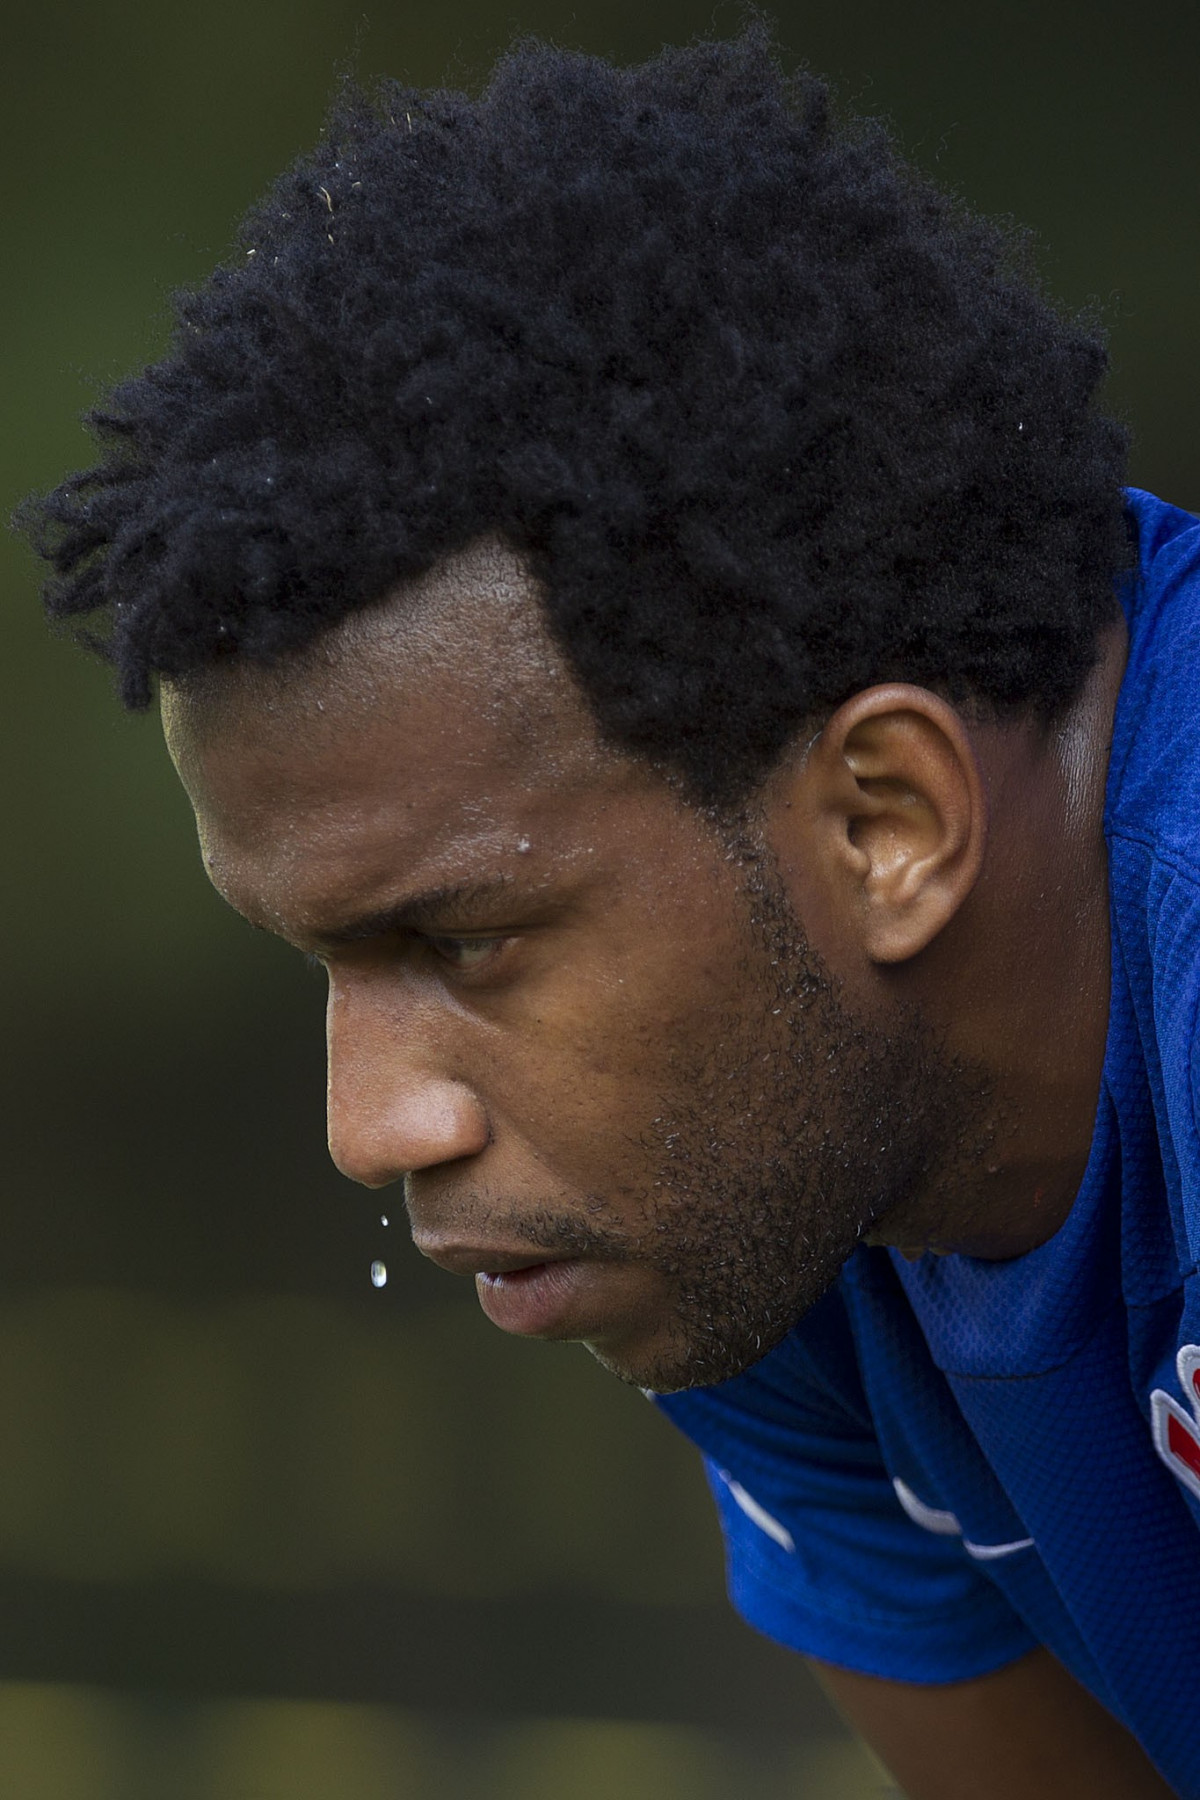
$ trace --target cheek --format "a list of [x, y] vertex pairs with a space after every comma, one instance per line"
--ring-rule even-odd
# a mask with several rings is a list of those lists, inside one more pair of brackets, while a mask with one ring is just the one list
[[678, 1104], [680, 1078], [703, 1069], [732, 1022], [742, 997], [734, 992], [732, 956], [728, 950], [719, 958], [698, 957], [690, 952], [626, 962], [621, 974], [576, 981], [569, 992], [547, 993], [520, 1026], [494, 1035], [482, 1059], [497, 1148], [516, 1143], [571, 1186], [613, 1191], [640, 1179], [653, 1158], [654, 1124]]
[[529, 1060], [578, 1082], [603, 1087], [634, 1084], [671, 1065], [681, 1047], [694, 1048], [743, 1002], [735, 972], [740, 967], [733, 943], [690, 925], [642, 937], [639, 945], [559, 969], [536, 995], [521, 1024]]

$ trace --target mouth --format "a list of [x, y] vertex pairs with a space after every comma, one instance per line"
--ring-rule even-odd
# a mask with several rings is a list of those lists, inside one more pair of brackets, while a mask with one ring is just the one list
[[413, 1232], [413, 1242], [421, 1254], [449, 1273], [477, 1278], [494, 1276], [498, 1278], [567, 1260], [565, 1252], [562, 1256], [515, 1248], [510, 1250], [499, 1246], [474, 1245], [438, 1238], [428, 1234]]
[[482, 1310], [492, 1323], [504, 1331], [518, 1335], [555, 1338], [579, 1338], [589, 1335], [588, 1320], [595, 1313], [594, 1292], [601, 1274], [600, 1266], [577, 1259], [558, 1259], [502, 1269], [494, 1267], [475, 1273], [476, 1291]]
[[414, 1241], [421, 1254], [449, 1273], [473, 1277], [482, 1311], [498, 1328], [522, 1336], [572, 1337], [578, 1334], [572, 1327], [580, 1291], [596, 1268], [566, 1254], [531, 1254], [529, 1250], [490, 1245], [472, 1245], [414, 1232]]
[[480, 1307], [491, 1323], [507, 1333], [556, 1341], [604, 1343], [642, 1329], [663, 1309], [662, 1279], [628, 1248], [600, 1242], [549, 1249], [512, 1239], [472, 1244], [460, 1236], [418, 1225], [412, 1238], [420, 1253], [448, 1272], [473, 1278]]
[[631, 1271], [608, 1259], [561, 1252], [556, 1254], [496, 1245], [473, 1245], [421, 1233], [413, 1238], [421, 1253], [448, 1272], [473, 1277], [482, 1312], [496, 1327], [510, 1334], [559, 1340], [588, 1341], [610, 1329], [614, 1318], [624, 1311], [622, 1299]]

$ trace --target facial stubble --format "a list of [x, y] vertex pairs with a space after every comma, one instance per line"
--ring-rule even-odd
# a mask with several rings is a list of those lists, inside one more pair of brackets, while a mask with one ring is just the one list
[[618, 1340], [588, 1341], [596, 1359], [626, 1382], [663, 1393], [716, 1383], [738, 1374], [772, 1349], [830, 1287], [864, 1235], [915, 1195], [970, 1188], [990, 1139], [987, 1084], [981, 1073], [955, 1058], [914, 1008], [891, 1008], [884, 1023], [849, 1009], [827, 967], [810, 946], [771, 859], [742, 842], [738, 857], [744, 952], [708, 1042], [672, 1046], [654, 1117], [640, 1136], [640, 1159], [646, 1172], [639, 1227], [615, 1218], [599, 1187], [582, 1216], [544, 1209], [510, 1224], [531, 1246], [599, 1261], [642, 1264], [659, 1277], [669, 1313], [657, 1329]]
[[884, 1024], [848, 1009], [828, 969], [810, 946], [771, 861], [758, 855], [742, 859], [747, 951], [738, 986], [747, 999], [705, 1055], [677, 1068], [671, 1103], [655, 1118], [647, 1148], [658, 1164], [646, 1257], [669, 1284], [675, 1300], [667, 1352], [635, 1369], [592, 1349], [616, 1374], [662, 1393], [722, 1381], [741, 1372], [775, 1346], [830, 1287], [864, 1235], [912, 1197], [970, 1186], [990, 1141], [988, 1085], [981, 1072], [955, 1059], [915, 1008], [890, 1008]]

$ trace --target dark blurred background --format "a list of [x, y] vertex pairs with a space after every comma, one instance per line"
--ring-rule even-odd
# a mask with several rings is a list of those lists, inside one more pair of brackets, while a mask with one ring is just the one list
[[[243, 928], [207, 890], [154, 720], [122, 717], [103, 669], [42, 628], [31, 559], [11, 538], [0, 543], [6, 633], [3, 747], [7, 980], [4, 1199], [0, 1239], [0, 1792], [29, 1800], [397, 1800], [401, 1796], [560, 1800], [877, 1795], [885, 1785], [791, 1658], [752, 1637], [724, 1610], [717, 1537], [692, 1455], [646, 1407], [577, 1352], [506, 1340], [480, 1319], [470, 1289], [419, 1263], [385, 1208], [335, 1175], [323, 1152], [321, 990], [285, 953]], [[90, 459], [79, 416], [109, 382], [162, 347], [171, 289], [200, 277], [228, 249], [236, 220], [268, 179], [316, 135], [338, 69], [469, 86], [517, 30], [634, 61], [669, 41], [737, 29], [740, 12], [676, 0], [368, 5], [343, 0], [7, 1], [0, 66], [3, 198], [1, 501], [10, 503]], [[1108, 319], [1114, 367], [1108, 403], [1135, 428], [1134, 480], [1200, 507], [1195, 456], [1200, 14], [1193, 0], [1133, 8], [1102, 0], [906, 5], [892, 0], [780, 1], [775, 16], [785, 57], [832, 76], [852, 109], [885, 114], [914, 159], [977, 206], [1033, 225], [1053, 292]]]

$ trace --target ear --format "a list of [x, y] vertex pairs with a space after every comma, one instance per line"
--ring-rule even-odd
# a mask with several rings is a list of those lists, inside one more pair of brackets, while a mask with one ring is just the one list
[[927, 690], [905, 684], [890, 684], [862, 691], [838, 709], [807, 752], [802, 780], [807, 790], [805, 811], [832, 902], [871, 962], [885, 965], [905, 961], [925, 949], [953, 918], [973, 888], [982, 866], [987, 836], [986, 792], [971, 738], [955, 709]]

